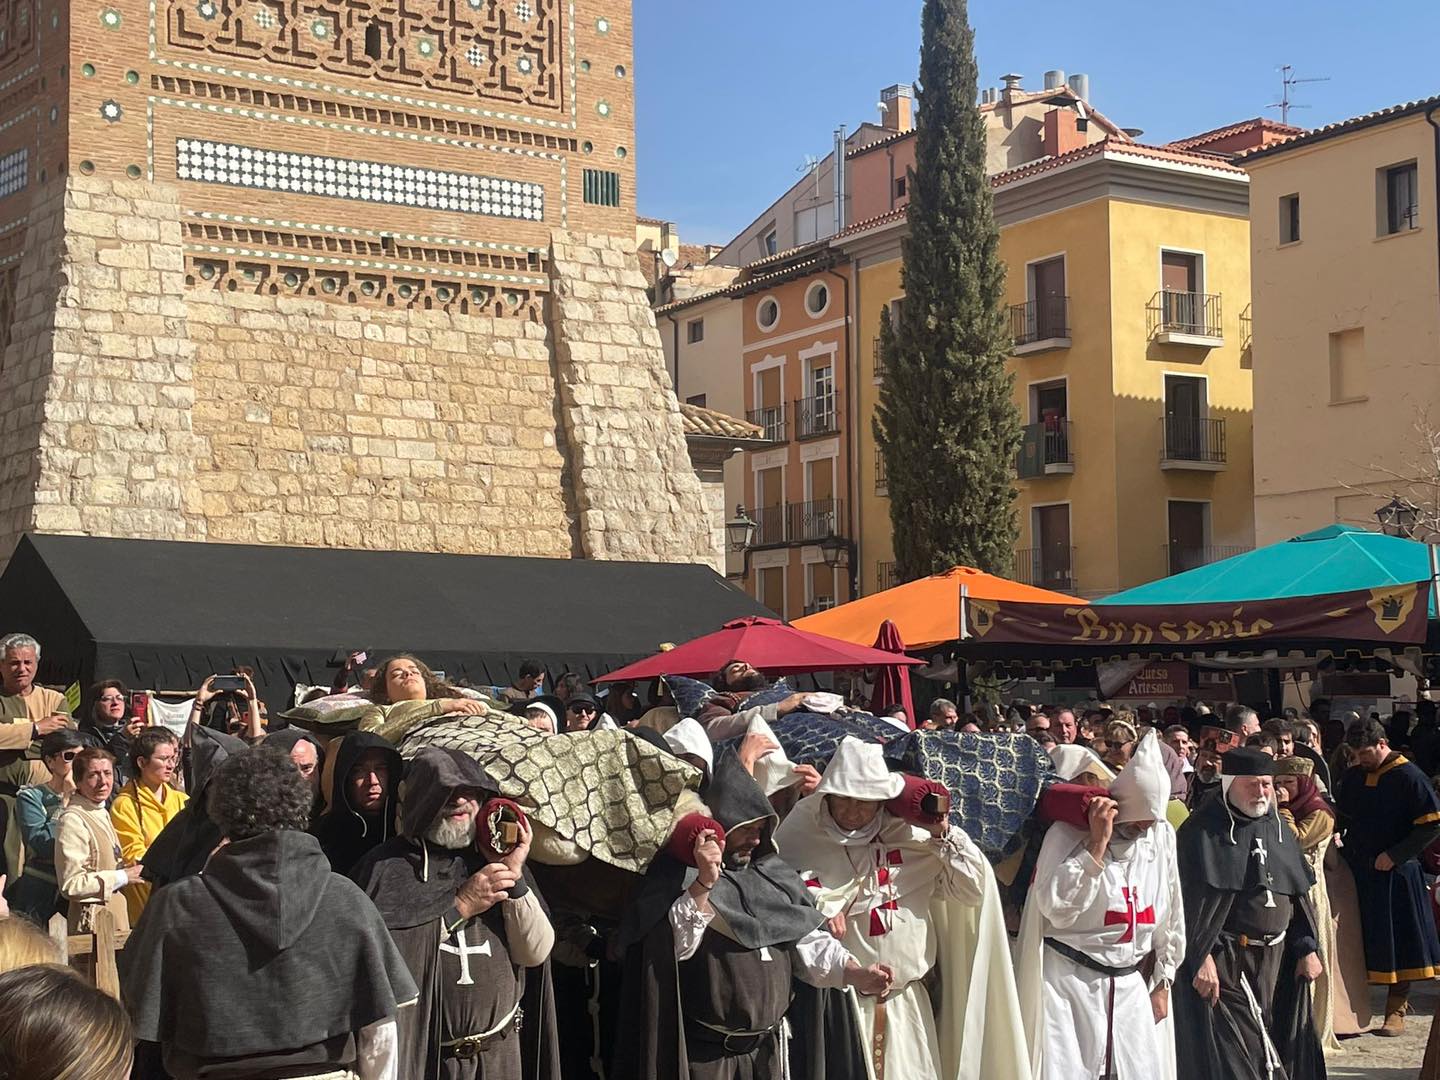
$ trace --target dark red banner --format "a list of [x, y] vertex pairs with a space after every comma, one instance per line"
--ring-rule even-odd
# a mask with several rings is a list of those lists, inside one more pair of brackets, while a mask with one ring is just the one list
[[1221, 643], [1263, 645], [1268, 640], [1329, 639], [1415, 644], [1425, 641], [1429, 581], [1339, 593], [1234, 603], [1143, 606], [1042, 604], [968, 599], [965, 604], [966, 626], [971, 639], [994, 643], [1096, 646], [1168, 647], [1204, 646]]

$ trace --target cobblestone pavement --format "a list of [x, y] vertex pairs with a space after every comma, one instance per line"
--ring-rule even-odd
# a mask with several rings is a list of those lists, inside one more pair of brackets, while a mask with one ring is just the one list
[[[1327, 1072], [1332, 1080], [1413, 1080], [1418, 1075], [1433, 1017], [1440, 1002], [1440, 985], [1430, 982], [1417, 986], [1412, 992], [1411, 1001], [1415, 1011], [1407, 1018], [1405, 1035], [1393, 1039], [1367, 1035], [1342, 1040], [1343, 1053], [1330, 1056], [1327, 1060]], [[1372, 986], [1372, 1002], [1376, 1026], [1383, 1022], [1385, 989]]]

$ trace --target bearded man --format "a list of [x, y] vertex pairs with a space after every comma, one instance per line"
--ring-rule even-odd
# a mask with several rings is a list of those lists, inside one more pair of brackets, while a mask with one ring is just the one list
[[495, 798], [494, 786], [477, 762], [457, 750], [432, 747], [421, 750], [408, 765], [401, 803], [403, 832], [364, 857], [352, 876], [374, 902], [421, 992], [416, 1007], [405, 1010], [399, 1019], [399, 1076], [448, 1080], [512, 1080], [537, 1076], [559, 1080], [555, 1019], [546, 963], [554, 941], [553, 929], [525, 868], [531, 830], [513, 803]]
[[1200, 805], [1177, 831], [1177, 852], [1187, 928], [1187, 950], [1174, 987], [1179, 1076], [1196, 1080], [1318, 1080], [1325, 1076], [1323, 1056], [1313, 1023], [1309, 983], [1321, 973], [1314, 916], [1307, 896], [1313, 881], [1296, 840], [1278, 816], [1273, 789], [1274, 759], [1255, 747], [1235, 747], [1221, 757], [1221, 795]]
[[[1074, 824], [1060, 819], [1046, 832], [1029, 893], [1019, 944], [1019, 987], [1034, 1080], [1175, 1080], [1174, 1026], [1169, 1023], [1169, 990], [1184, 953], [1184, 914], [1175, 854], [1175, 833], [1165, 818], [1171, 785], [1153, 729], [1143, 737], [1129, 762], [1110, 785], [1108, 799], [1093, 793]], [[1153, 953], [1154, 965], [1147, 978], [1140, 968]]]
[[[881, 747], [848, 736], [841, 741], [815, 793], [801, 800], [776, 832], [776, 845], [797, 868], [833, 933], [862, 965], [878, 964], [891, 971], [892, 987], [882, 1000], [862, 995], [854, 1000], [875, 1080], [937, 1080], [941, 1077], [1020, 1076], [1028, 1069], [1028, 1053], [1018, 1019], [1018, 1002], [995, 876], [984, 856], [967, 834], [927, 806], [928, 784], [912, 785], [887, 767]], [[938, 1019], [923, 979], [938, 965], [944, 990]]]
[[698, 1080], [778, 1080], [792, 1075], [812, 1080], [841, 1077], [858, 1064], [863, 1077], [863, 1057], [853, 1025], [841, 1035], [808, 1017], [789, 1016], [805, 1035], [805, 1047], [791, 1052], [785, 1023], [794, 1003], [814, 1001], [809, 995], [797, 999], [795, 980], [820, 988], [852, 987], [878, 997], [889, 988], [889, 973], [877, 965], [863, 967], [829, 934], [798, 874], [781, 860], [771, 840], [778, 818], [763, 792], [731, 749], [719, 756], [706, 797], [713, 819], [696, 814], [682, 820], [665, 854], [656, 860], [621, 926], [617, 940], [626, 954], [626, 1034], [618, 1047], [617, 1075]]

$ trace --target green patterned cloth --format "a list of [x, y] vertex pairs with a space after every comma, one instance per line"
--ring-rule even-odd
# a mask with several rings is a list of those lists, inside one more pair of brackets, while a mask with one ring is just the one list
[[592, 731], [545, 735], [511, 716], [493, 715], [485, 717], [449, 717], [417, 729], [400, 741], [401, 752], [407, 759], [428, 745], [457, 749], [477, 759], [504, 795], [522, 804], [531, 819], [591, 856], [622, 869], [643, 873], [671, 832], [682, 792], [698, 787], [700, 772], [624, 730]]

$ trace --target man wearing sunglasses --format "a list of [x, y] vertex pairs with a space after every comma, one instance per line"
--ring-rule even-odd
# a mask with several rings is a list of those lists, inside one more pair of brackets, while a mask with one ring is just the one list
[[565, 716], [565, 728], [566, 732], [612, 729], [618, 726], [608, 715], [602, 711], [596, 699], [587, 692], [582, 691], [572, 695], [566, 703]]

